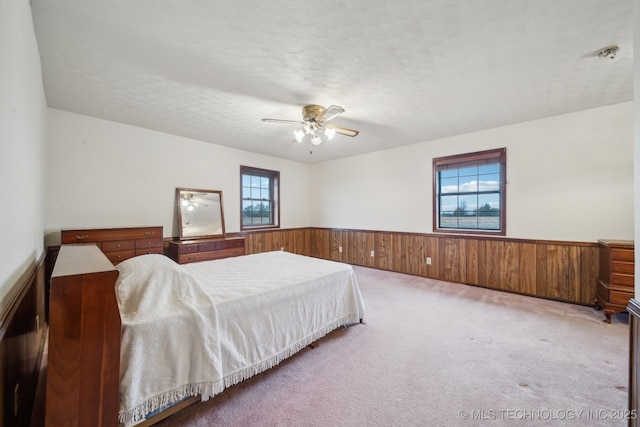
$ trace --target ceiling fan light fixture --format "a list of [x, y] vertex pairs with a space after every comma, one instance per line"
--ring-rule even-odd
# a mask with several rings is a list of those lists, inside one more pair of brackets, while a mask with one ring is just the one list
[[359, 131], [331, 125], [326, 125], [327, 121], [341, 114], [345, 111], [342, 107], [334, 105], [325, 108], [319, 105], [312, 104], [302, 107], [302, 121], [263, 118], [262, 121], [266, 122], [283, 123], [292, 123], [302, 125], [302, 129], [294, 130], [293, 133], [295, 138], [294, 142], [301, 143], [306, 140], [317, 146], [321, 144], [324, 140], [331, 140], [335, 137], [335, 133], [351, 137], [357, 136]]
[[298, 143], [302, 142], [303, 139], [305, 135], [305, 132], [302, 130], [297, 130], [293, 132], [295, 138]]
[[330, 141], [334, 137], [336, 132], [335, 129], [331, 128], [326, 128], [324, 131], [324, 133]]

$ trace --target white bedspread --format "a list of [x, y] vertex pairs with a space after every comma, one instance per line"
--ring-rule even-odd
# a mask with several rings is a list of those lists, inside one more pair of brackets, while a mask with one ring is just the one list
[[139, 419], [148, 413], [189, 396], [201, 394], [203, 401], [230, 386], [270, 368], [341, 325], [358, 322], [364, 315], [364, 307], [353, 268], [349, 265], [281, 252], [270, 252], [180, 266], [161, 256], [145, 255], [120, 263], [117, 291], [123, 326], [121, 357], [121, 397], [120, 422], [129, 423]]

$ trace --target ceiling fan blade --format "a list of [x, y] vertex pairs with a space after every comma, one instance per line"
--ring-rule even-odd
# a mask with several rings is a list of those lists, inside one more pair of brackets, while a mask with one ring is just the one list
[[289, 123], [300, 124], [304, 124], [304, 122], [303, 121], [287, 120], [277, 119], [263, 118], [262, 120], [263, 122], [282, 123]]
[[337, 116], [345, 111], [342, 107], [334, 105], [330, 105], [327, 109], [326, 108], [322, 114], [322, 121], [326, 122]]
[[326, 128], [331, 128], [335, 130], [335, 132], [346, 136], [353, 137], [357, 136], [359, 133], [359, 131], [346, 128], [329, 125], [327, 125]]

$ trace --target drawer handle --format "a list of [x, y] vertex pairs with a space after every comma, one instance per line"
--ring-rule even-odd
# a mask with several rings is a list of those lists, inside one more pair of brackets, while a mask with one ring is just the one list
[[88, 235], [77, 235], [75, 236], [77, 240], [86, 240], [88, 237]]
[[148, 241], [147, 244], [150, 245], [151, 245], [151, 241]]
[[118, 244], [115, 246], [119, 248], [119, 247], [122, 245]]
[[144, 232], [144, 233], [146, 236], [150, 236], [153, 235], [153, 232], [152, 232], [146, 231], [148, 232]]
[[193, 257], [188, 257], [189, 260], [193, 260], [196, 258], [192, 256]]

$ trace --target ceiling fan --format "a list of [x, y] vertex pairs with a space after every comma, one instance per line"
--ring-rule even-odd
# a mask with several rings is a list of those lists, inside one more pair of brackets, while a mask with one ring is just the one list
[[282, 123], [290, 123], [303, 125], [302, 129], [293, 132], [297, 142], [301, 142], [308, 134], [313, 145], [318, 145], [322, 143], [321, 132], [330, 140], [337, 133], [347, 136], [354, 137], [358, 135], [359, 131], [327, 124], [327, 122], [345, 111], [342, 107], [334, 105], [325, 108], [319, 105], [307, 105], [302, 108], [303, 121], [264, 118], [261, 120], [265, 122]]

